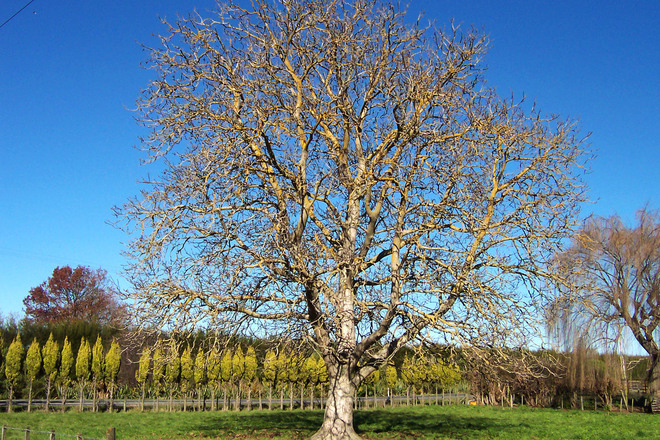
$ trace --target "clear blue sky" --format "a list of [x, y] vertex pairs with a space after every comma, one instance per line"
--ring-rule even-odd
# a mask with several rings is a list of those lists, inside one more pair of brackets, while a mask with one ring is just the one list
[[[133, 149], [143, 131], [134, 121], [131, 109], [139, 92], [150, 78], [150, 72], [139, 68], [147, 55], [138, 43], [154, 44], [154, 34], [166, 32], [158, 17], [174, 18], [177, 12], [186, 14], [195, 8], [202, 13], [216, 3], [208, 0], [82, 1], [36, 0], [0, 30], [0, 314], [22, 316], [22, 300], [31, 288], [45, 280], [56, 266], [80, 264], [104, 268], [119, 281], [123, 260], [120, 254], [126, 235], [105, 223], [113, 218], [111, 209], [139, 191], [138, 179], [150, 170], [139, 165], [140, 153]], [[464, 26], [476, 25], [490, 36], [492, 48], [485, 61], [489, 68], [486, 76], [502, 95], [526, 96], [546, 112], [579, 118], [584, 133], [593, 132], [590, 142], [598, 154], [588, 179], [594, 203], [585, 207], [584, 217], [592, 212], [602, 215], [617, 213], [632, 221], [635, 210], [646, 204], [660, 208], [660, 0], [637, 1], [494, 1], [446, 0], [419, 2], [412, 0], [409, 9], [413, 19], [423, 9], [427, 18], [445, 26], [451, 18]], [[0, 23], [20, 9], [29, 0], [1, 0]]]

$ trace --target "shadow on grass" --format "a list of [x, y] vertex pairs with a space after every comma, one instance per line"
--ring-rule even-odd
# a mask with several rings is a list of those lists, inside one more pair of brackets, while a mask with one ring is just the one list
[[446, 435], [452, 437], [456, 435], [460, 437], [476, 435], [481, 432], [500, 432], [511, 431], [512, 435], [521, 425], [493, 418], [474, 415], [464, 416], [454, 414], [443, 414], [438, 412], [398, 411], [389, 411], [376, 410], [356, 413], [355, 418], [356, 431], [360, 433], [386, 433], [397, 432], [402, 434], [439, 435]]
[[[356, 431], [361, 435], [383, 437], [378, 434], [395, 433], [424, 437], [429, 436], [445, 435], [449, 437], [479, 437], [479, 433], [510, 432], [514, 438], [520, 428], [525, 428], [524, 424], [514, 423], [510, 420], [474, 415], [443, 414], [436, 411], [426, 411], [400, 409], [396, 410], [382, 410], [356, 411], [354, 418]], [[240, 432], [253, 435], [259, 433], [265, 437], [275, 437], [279, 435], [289, 435], [293, 438], [303, 438], [311, 436], [321, 425], [323, 418], [323, 411], [287, 412], [282, 410], [272, 412], [264, 412], [220, 414], [214, 414], [204, 420], [203, 424], [197, 423], [194, 429], [206, 435], [214, 435]]]

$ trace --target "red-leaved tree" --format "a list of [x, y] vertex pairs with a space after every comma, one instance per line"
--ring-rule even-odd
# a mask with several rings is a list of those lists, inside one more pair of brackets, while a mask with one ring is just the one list
[[36, 322], [49, 323], [68, 321], [83, 320], [106, 324], [116, 325], [122, 323], [126, 315], [125, 306], [118, 301], [115, 290], [112, 286], [105, 270], [79, 266], [74, 269], [68, 266], [54, 268], [51, 277], [40, 285], [31, 289], [29, 295], [23, 300], [26, 310], [26, 319]]

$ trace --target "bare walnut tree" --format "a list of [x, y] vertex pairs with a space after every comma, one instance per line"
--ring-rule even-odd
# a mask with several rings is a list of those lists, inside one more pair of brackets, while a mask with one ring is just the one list
[[623, 329], [628, 328], [635, 339], [650, 357], [647, 381], [651, 397], [660, 397], [660, 350], [658, 344], [660, 340], [660, 212], [643, 209], [637, 212], [638, 225], [629, 228], [617, 215], [608, 218], [592, 217], [588, 219], [573, 238], [571, 246], [557, 257], [558, 264], [565, 273], [566, 282], [551, 311], [555, 326], [565, 334], [580, 337], [596, 338], [609, 342], [614, 342], [621, 337]]
[[191, 17], [170, 25], [161, 47], [151, 49], [151, 66], [158, 74], [141, 96], [140, 106], [144, 123], [154, 130], [144, 144], [150, 159], [163, 161], [166, 167], [159, 181], [149, 182], [140, 196], [117, 211], [135, 237], [129, 249], [135, 303], [145, 326], [187, 328], [200, 324], [221, 330], [254, 329], [258, 322], [265, 324], [264, 332], [279, 332], [312, 339], [327, 364], [331, 387], [324, 422], [314, 439], [358, 438], [352, 424], [353, 395], [360, 383], [405, 344], [428, 336], [454, 345], [466, 341], [482, 345], [515, 344], [535, 306], [542, 304], [541, 281], [560, 240], [568, 234], [584, 190], [580, 179], [585, 156], [573, 122], [547, 118], [512, 101], [501, 101], [479, 76], [486, 43], [483, 35], [409, 25], [398, 8], [375, 1], [330, 1], [294, 0], [274, 2], [256, 1], [254, 10], [223, 4], [212, 18]]

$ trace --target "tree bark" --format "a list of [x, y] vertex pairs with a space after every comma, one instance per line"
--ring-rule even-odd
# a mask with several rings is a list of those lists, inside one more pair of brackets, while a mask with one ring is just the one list
[[660, 352], [656, 352], [650, 355], [649, 368], [647, 371], [647, 380], [649, 396], [651, 401], [655, 398], [660, 397]]
[[269, 387], [268, 402], [268, 409], [269, 411], [272, 410], [272, 383], [273, 382], [269, 383]]
[[349, 377], [347, 366], [339, 366], [339, 371], [336, 377], [330, 377], [330, 389], [327, 395], [327, 399], [325, 409], [324, 421], [320, 429], [312, 436], [310, 440], [359, 440], [360, 438], [355, 432], [353, 424], [353, 402], [356, 388]]
[[31, 412], [32, 400], [33, 381], [31, 378], [29, 381], [28, 401], [28, 405], [27, 412], [29, 413]]
[[46, 405], [45, 412], [49, 412], [50, 408], [50, 398], [52, 382], [49, 376], [47, 380], [46, 400]]

